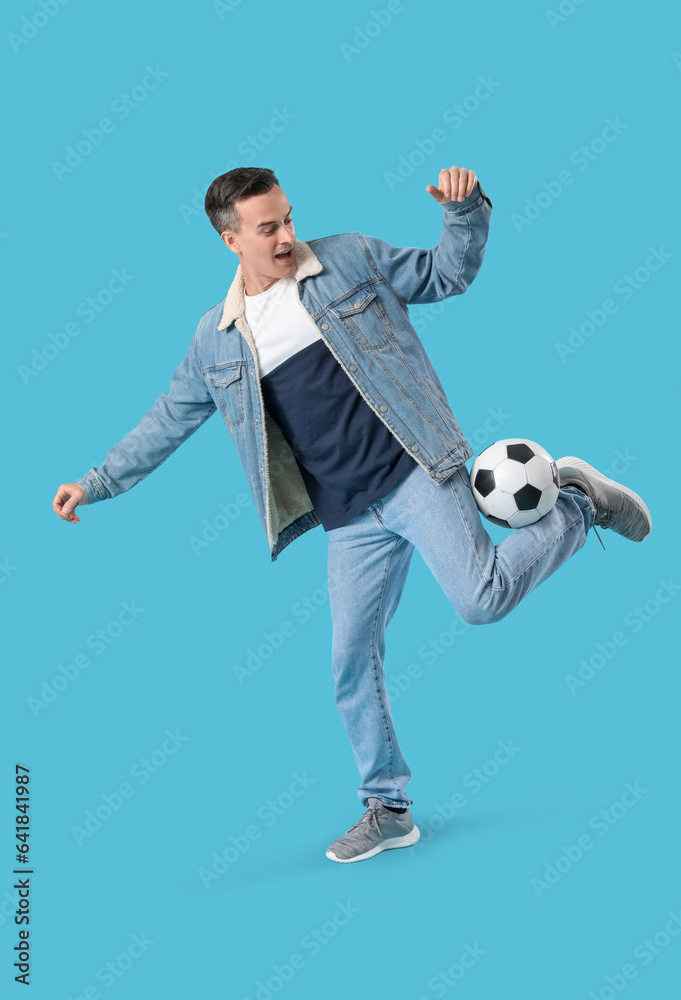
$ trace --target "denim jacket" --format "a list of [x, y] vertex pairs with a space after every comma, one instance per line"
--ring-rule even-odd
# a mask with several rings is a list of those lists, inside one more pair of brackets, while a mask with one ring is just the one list
[[[477, 182], [471, 194], [461, 202], [449, 201], [442, 206], [443, 232], [434, 248], [395, 247], [377, 238], [354, 232], [318, 238], [307, 242], [295, 240], [296, 279], [301, 305], [316, 324], [325, 343], [363, 398], [436, 484], [442, 484], [474, 454], [460, 428], [425, 349], [409, 319], [408, 304], [434, 303], [465, 291], [479, 271], [484, 257], [492, 209], [490, 200]], [[162, 393], [133, 430], [108, 452], [102, 465], [89, 470], [79, 481], [90, 504], [128, 491], [161, 464], [215, 412], [219, 411], [235, 445], [270, 546], [271, 562], [298, 536], [321, 523], [314, 510], [290, 446], [264, 406], [256, 348], [245, 316], [243, 276], [240, 263], [225, 299], [202, 316], [187, 353], [172, 377], [168, 393]]]

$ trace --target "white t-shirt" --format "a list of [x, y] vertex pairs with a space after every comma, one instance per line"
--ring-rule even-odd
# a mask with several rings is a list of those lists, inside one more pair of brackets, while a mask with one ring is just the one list
[[266, 375], [289, 357], [318, 340], [322, 339], [319, 330], [301, 303], [295, 277], [291, 275], [279, 279], [270, 289], [255, 295], [248, 295], [244, 292], [245, 311], [248, 324], [252, 331], [256, 345], [261, 376]]

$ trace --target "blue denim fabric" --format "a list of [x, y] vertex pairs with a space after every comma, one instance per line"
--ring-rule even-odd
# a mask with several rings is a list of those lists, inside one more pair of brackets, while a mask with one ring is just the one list
[[[467, 199], [442, 205], [443, 229], [437, 245], [430, 249], [395, 247], [375, 237], [354, 232], [295, 242], [296, 276], [301, 305], [315, 322], [325, 342], [361, 395], [434, 483], [442, 485], [473, 453], [450, 406], [441, 383], [409, 318], [408, 303], [432, 303], [464, 292], [478, 273], [484, 257], [492, 209], [491, 202], [477, 182]], [[240, 264], [226, 298], [203, 316], [186, 355], [172, 376], [169, 392], [163, 393], [130, 433], [109, 450], [102, 465], [91, 469], [78, 481], [92, 504], [129, 490], [159, 466], [215, 412], [219, 412], [236, 447], [268, 541], [272, 562], [298, 535], [320, 524], [288, 443], [264, 407], [256, 347], [245, 316]]]
[[471, 624], [494, 623], [505, 617], [520, 601], [582, 547], [595, 518], [595, 508], [586, 494], [571, 486], [561, 488], [554, 508], [536, 523], [512, 531], [495, 547], [486, 530], [472, 493], [468, 470], [464, 464], [440, 487], [418, 465], [390, 494], [368, 507], [345, 526], [330, 530], [328, 540], [329, 595], [333, 624], [332, 664], [336, 702], [362, 779], [357, 793], [364, 808], [372, 795], [390, 807], [412, 804], [404, 789], [412, 775], [396, 738], [383, 667], [386, 629], [400, 601], [414, 549], [418, 549], [458, 615]]

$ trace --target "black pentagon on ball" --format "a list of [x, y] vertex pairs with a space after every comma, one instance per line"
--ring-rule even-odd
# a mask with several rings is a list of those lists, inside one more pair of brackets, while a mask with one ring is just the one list
[[533, 451], [526, 443], [516, 443], [515, 444], [507, 445], [507, 450], [508, 458], [518, 461], [520, 463], [525, 464], [533, 458], [535, 453]]
[[532, 510], [537, 508], [543, 492], [533, 485], [528, 484], [517, 491], [514, 495], [515, 502], [519, 510]]
[[479, 469], [476, 475], [474, 485], [478, 492], [484, 497], [488, 496], [495, 488], [495, 480], [493, 471], [486, 469]]
[[499, 526], [503, 528], [510, 528], [510, 526], [506, 520], [498, 518], [492, 515], [486, 515], [487, 520], [488, 520]]

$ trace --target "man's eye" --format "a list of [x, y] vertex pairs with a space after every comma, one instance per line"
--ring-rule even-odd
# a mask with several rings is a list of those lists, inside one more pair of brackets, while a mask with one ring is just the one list
[[[271, 230], [265, 231], [265, 235], [271, 235], [276, 231], [273, 229]], [[285, 220], [285, 224], [287, 225], [291, 223], [291, 219], [290, 218], [287, 220]]]

